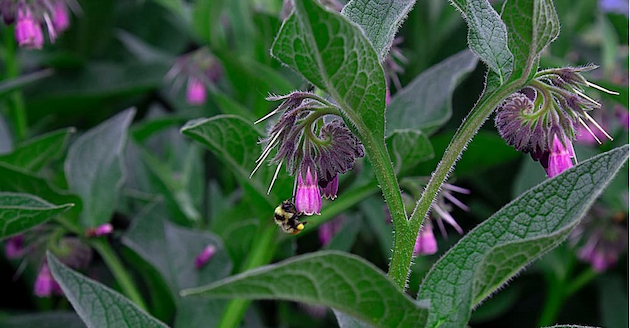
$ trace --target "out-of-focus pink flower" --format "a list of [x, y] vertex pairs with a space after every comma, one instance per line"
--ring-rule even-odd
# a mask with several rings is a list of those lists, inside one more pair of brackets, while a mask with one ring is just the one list
[[15, 259], [21, 257], [24, 253], [24, 235], [16, 235], [5, 240], [5, 254], [8, 259]]
[[216, 249], [214, 245], [207, 245], [196, 258], [195, 261], [195, 268], [200, 269], [207, 264], [214, 255], [216, 253]]
[[421, 229], [416, 240], [415, 247], [414, 245], [413, 255], [416, 256], [420, 254], [423, 255], [431, 255], [436, 253], [438, 249], [437, 242], [432, 230], [432, 225], [430, 220], [427, 220], [425, 225]]
[[202, 105], [206, 102], [207, 96], [207, 91], [202, 81], [196, 78], [192, 77], [188, 81], [186, 93], [186, 99], [189, 104], [194, 105]]
[[52, 19], [52, 23], [55, 30], [57, 34], [58, 34], [64, 31], [69, 27], [70, 23], [70, 19], [68, 9], [64, 1], [56, 1], [53, 5]]
[[15, 28], [15, 37], [18, 44], [21, 47], [29, 49], [41, 49], [43, 45], [43, 35], [41, 27], [34, 19], [30, 10], [27, 6], [19, 10], [17, 21]]
[[110, 223], [106, 223], [94, 228], [91, 228], [86, 231], [86, 235], [89, 237], [95, 237], [107, 235], [111, 234], [113, 231], [113, 227]]
[[39, 297], [49, 297], [53, 295], [63, 295], [62, 291], [58, 283], [54, 279], [46, 262], [44, 262], [41, 267], [34, 284], [34, 294]]
[[318, 231], [318, 235], [321, 245], [324, 246], [328, 244], [332, 239], [342, 228], [344, 224], [345, 217], [339, 216], [331, 220], [326, 222], [319, 226]]

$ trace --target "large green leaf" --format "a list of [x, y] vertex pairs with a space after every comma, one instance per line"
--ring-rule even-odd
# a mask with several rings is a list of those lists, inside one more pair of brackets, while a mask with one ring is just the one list
[[4, 163], [0, 163], [0, 190], [5, 191], [33, 194], [54, 204], [60, 204], [71, 203], [76, 205], [63, 215], [72, 217], [74, 219], [78, 218], [79, 213], [82, 206], [82, 200], [75, 195], [70, 194], [51, 185], [48, 181], [29, 172], [24, 171], [20, 169]]
[[365, 34], [372, 44], [378, 55], [380, 62], [385, 59], [391, 46], [393, 40], [398, 29], [406, 18], [415, 3], [415, 0], [352, 0], [342, 9], [342, 14], [361, 27]]
[[234, 276], [207, 286], [182, 291], [183, 296], [204, 296], [221, 298], [276, 299], [290, 300], [328, 306], [348, 314], [377, 327], [422, 327], [426, 319], [427, 310], [412, 300], [405, 294], [382, 272], [372, 264], [357, 256], [334, 251], [324, 251], [296, 257], [276, 264], [263, 267]]
[[529, 72], [523, 72], [526, 68], [537, 70], [533, 66], [537, 60], [541, 51], [548, 45], [556, 39], [560, 31], [560, 24], [552, 0], [511, 0], [505, 2], [502, 14], [502, 18], [505, 22], [507, 26], [508, 38], [508, 45], [510, 50], [514, 56], [512, 78], [518, 78], [524, 73], [529, 75]]
[[60, 312], [44, 312], [24, 314], [7, 317], [3, 317], [0, 321], [0, 328], [13, 328], [17, 327], [24, 328], [85, 328], [85, 325], [75, 313], [71, 312]]
[[255, 161], [260, 154], [261, 148], [258, 144], [261, 134], [254, 128], [253, 124], [238, 116], [232, 115], [219, 115], [211, 118], [194, 120], [187, 123], [181, 130], [183, 134], [199, 142], [208, 148], [220, 159], [225, 163], [226, 167], [233, 171], [246, 190], [251, 190], [257, 197], [270, 206], [276, 206], [281, 200], [277, 194], [283, 191], [290, 190], [290, 182], [284, 174], [279, 174], [274, 190], [282, 190], [271, 194], [271, 200], [267, 195], [267, 188], [263, 182], [268, 183], [274, 171], [265, 165], [250, 179], [249, 177], [255, 165]]
[[139, 308], [128, 299], [106, 286], [74, 271], [60, 262], [53, 254], [47, 253], [48, 264], [52, 274], [77, 313], [89, 328], [121, 328], [125, 327], [134, 328], [139, 327], [148, 328], [155, 327], [164, 328], [168, 327]]
[[133, 108], [120, 113], [80, 136], [70, 147], [67, 158], [64, 164], [64, 169], [70, 189], [78, 194], [83, 201], [83, 208], [81, 216], [81, 223], [86, 227], [94, 227], [108, 222], [115, 208], [117, 198], [123, 179], [121, 159], [127, 137], [127, 130], [135, 113]]
[[499, 288], [526, 265], [563, 241], [628, 158], [628, 146], [624, 146], [592, 158], [535, 187], [503, 208], [468, 234], [436, 263], [421, 286], [418, 298], [431, 301], [431, 309], [428, 321], [428, 327], [461, 327], [466, 325], [469, 318], [471, 309]]
[[377, 56], [372, 46], [359, 27], [351, 23], [341, 15], [328, 11], [312, 0], [295, 1], [295, 11], [284, 23], [272, 47], [272, 55], [301, 74], [315, 86], [328, 92], [341, 108], [346, 117], [363, 133], [380, 138], [384, 135], [384, 118], [385, 78]]
[[8, 192], [0, 192], [0, 239], [17, 234], [34, 227], [47, 221], [51, 218], [71, 208], [73, 204], [54, 205], [38, 197], [27, 194]]
[[10, 153], [6, 154], [0, 156], [0, 162], [4, 162], [30, 172], [37, 172], [49, 162], [61, 154], [65, 150], [66, 144], [71, 133], [74, 133], [75, 128], [69, 128], [52, 132], [28, 141], [20, 145]]
[[[166, 220], [166, 212], [163, 205], [159, 203], [149, 205], [134, 221], [132, 226], [123, 238], [123, 243], [139, 254], [142, 258], [153, 265], [160, 273], [170, 288], [175, 298], [177, 309], [176, 326], [186, 327], [213, 326], [217, 324], [224, 307], [224, 302], [217, 300], [199, 300], [179, 297], [179, 291], [185, 288], [195, 287], [207, 284], [228, 276], [232, 268], [232, 263], [219, 238], [208, 232], [197, 231], [176, 226]], [[216, 252], [210, 261], [200, 269], [195, 268], [195, 259], [207, 245], [214, 245]]]
[[465, 50], [450, 57], [435, 65], [418, 76], [395, 95], [388, 106], [386, 115], [387, 119], [386, 132], [388, 136], [398, 129], [406, 129], [421, 130], [426, 133], [430, 134], [450, 119], [452, 113], [451, 104], [451, 96], [459, 81], [476, 67], [478, 61], [476, 56], [469, 51]]
[[492, 72], [496, 73], [500, 84], [502, 84], [510, 77], [513, 64], [513, 55], [508, 47], [507, 27], [498, 14], [487, 0], [475, 1], [477, 0], [452, 0], [451, 2], [462, 14], [468, 25], [468, 36], [469, 46], [473, 52], [477, 54], [484, 63], [489, 67]]

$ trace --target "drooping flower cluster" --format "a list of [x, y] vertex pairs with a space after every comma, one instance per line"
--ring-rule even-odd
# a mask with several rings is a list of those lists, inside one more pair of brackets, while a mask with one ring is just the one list
[[269, 162], [278, 166], [269, 189], [270, 191], [283, 163], [285, 163], [289, 174], [296, 177], [297, 189], [295, 193], [295, 200], [296, 210], [306, 215], [319, 214], [321, 209], [321, 197], [332, 199], [336, 197], [338, 189], [338, 175], [346, 172], [352, 168], [356, 159], [364, 156], [364, 149], [358, 138], [354, 135], [338, 116], [339, 112], [334, 105], [313, 93], [305, 92], [294, 92], [285, 96], [272, 96], [267, 99], [274, 101], [284, 100], [277, 108], [255, 123], [259, 123], [277, 113], [282, 113], [279, 119], [268, 131], [268, 137], [261, 141], [265, 146], [260, 156], [257, 160], [257, 165], [252, 174], [256, 172], [273, 150], [277, 148], [275, 156]]
[[207, 88], [212, 87], [218, 82], [222, 75], [222, 69], [217, 59], [204, 47], [178, 58], [170, 70], [166, 74], [165, 79], [169, 81], [173, 81], [173, 90], [180, 90], [184, 82], [186, 84], [186, 101], [191, 105], [197, 106], [205, 104], [207, 97]]
[[[627, 249], [628, 241], [628, 232], [627, 225], [628, 213], [622, 210], [616, 211], [612, 210], [607, 206], [598, 203], [594, 205], [586, 216], [570, 235], [571, 244], [577, 247], [577, 256], [580, 260], [590, 263], [593, 269], [598, 272], [602, 272], [615, 265], [623, 251]], [[624, 197], [627, 201], [627, 193]]]
[[19, 46], [28, 49], [41, 49], [44, 43], [44, 39], [43, 28], [47, 30], [48, 37], [50, 42], [54, 43], [57, 37], [70, 26], [70, 21], [69, 8], [78, 13], [80, 7], [76, 1], [72, 0], [0, 0], [0, 10], [3, 21], [7, 25], [15, 24], [15, 39]]
[[57, 256], [61, 262], [69, 266], [74, 269], [81, 269], [86, 268], [91, 261], [92, 257], [92, 249], [76, 237], [64, 236], [59, 237], [55, 234], [60, 230], [49, 229], [52, 227], [42, 225], [23, 234], [14, 236], [5, 240], [5, 254], [8, 259], [17, 260], [23, 258], [25, 263], [35, 263], [38, 271], [33, 287], [33, 293], [39, 297], [47, 297], [63, 294], [59, 285], [54, 279], [47, 264], [46, 259], [42, 256], [46, 247]]
[[[609, 93], [614, 93], [589, 82], [582, 76], [583, 72], [596, 68], [592, 65], [583, 67], [570, 67], [544, 70], [537, 73], [535, 77], [526, 88], [510, 96], [499, 106], [495, 119], [495, 124], [500, 134], [508, 144], [513, 146], [518, 150], [531, 155], [533, 159], [540, 162], [550, 178], [555, 176], [574, 165], [577, 160], [573, 149], [572, 142], [576, 137], [576, 131], [579, 125], [591, 134], [594, 139], [600, 142], [599, 135], [612, 139], [600, 125], [587, 113], [601, 106], [598, 102], [584, 94], [583, 86], [587, 86]], [[595, 126], [597, 133], [592, 130], [590, 126]]]

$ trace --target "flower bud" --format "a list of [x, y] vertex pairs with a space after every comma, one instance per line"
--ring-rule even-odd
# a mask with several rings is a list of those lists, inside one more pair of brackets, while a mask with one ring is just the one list
[[196, 258], [195, 261], [195, 268], [200, 269], [207, 264], [212, 257], [213, 257], [216, 252], [216, 249], [214, 245], [207, 245], [202, 251]]

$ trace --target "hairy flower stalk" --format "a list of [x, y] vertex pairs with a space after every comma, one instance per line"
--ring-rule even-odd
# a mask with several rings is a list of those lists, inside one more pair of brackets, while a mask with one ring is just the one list
[[[588, 86], [607, 93], [617, 94], [589, 82], [582, 76], [582, 72], [589, 71], [596, 68], [594, 65], [576, 68], [572, 67], [549, 69], [538, 72], [533, 80], [519, 92], [512, 94], [499, 106], [495, 119], [495, 124], [500, 134], [508, 144], [513, 146], [518, 150], [531, 155], [534, 160], [539, 161], [550, 178], [554, 177], [577, 163], [572, 143], [576, 138], [578, 126], [587, 131], [598, 142], [602, 142], [598, 136], [602, 135], [612, 140], [606, 131], [590, 116], [589, 112], [602, 106], [584, 93], [583, 87]], [[591, 126], [596, 127], [595, 131], [591, 130]]]
[[339, 110], [333, 104], [310, 92], [295, 92], [284, 96], [271, 96], [266, 99], [273, 101], [281, 100], [283, 101], [276, 109], [254, 123], [259, 123], [276, 114], [282, 113], [276, 123], [269, 128], [267, 137], [260, 142], [265, 145], [260, 156], [256, 161], [256, 166], [251, 175], [257, 171], [275, 149], [276, 151], [269, 163], [277, 166], [269, 188], [271, 190], [282, 166], [285, 163], [288, 174], [296, 177], [295, 203], [297, 211], [306, 215], [319, 214], [321, 209], [321, 197], [332, 199], [336, 198], [339, 184], [339, 174], [343, 174], [352, 168], [356, 159], [364, 156], [364, 149], [358, 138], [353, 134], [338, 116]]

